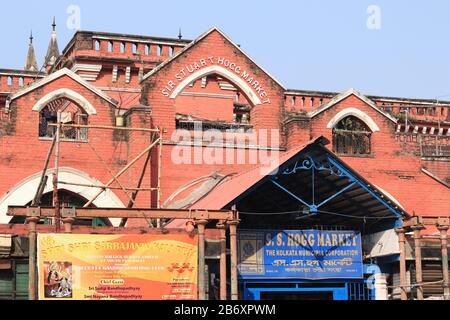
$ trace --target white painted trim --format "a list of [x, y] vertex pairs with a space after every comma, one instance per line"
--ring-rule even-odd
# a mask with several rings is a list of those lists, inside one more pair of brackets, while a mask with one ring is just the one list
[[387, 198], [401, 209], [406, 212], [406, 211], [402, 204], [391, 194], [377, 185], [374, 184], [375, 187], [384, 194]]
[[373, 119], [368, 115], [364, 112], [358, 109], [351, 107], [352, 108], [347, 108], [343, 110], [338, 113], [331, 119], [327, 125], [327, 128], [333, 128], [343, 119], [348, 116], [352, 116], [356, 117], [362, 121], [369, 127], [372, 132], [376, 132], [380, 131], [380, 129]]
[[[0, 199], [0, 223], [8, 224], [12, 217], [6, 215], [8, 205], [12, 205], [23, 206], [32, 201], [39, 184], [42, 172], [39, 172], [26, 178], [13, 187], [5, 194]], [[79, 170], [66, 167], [60, 167], [58, 176], [61, 181], [78, 183], [83, 184], [102, 185], [100, 181]], [[124, 208], [125, 206], [117, 196], [110, 190], [106, 190], [92, 203], [97, 207]], [[86, 199], [90, 199], [98, 193], [101, 189], [69, 185], [60, 185], [60, 189], [64, 189], [80, 195]], [[52, 179], [48, 179], [47, 183], [44, 189], [44, 194], [53, 191]], [[114, 226], [120, 225], [120, 219], [109, 219]], [[55, 169], [48, 169], [47, 175], [52, 175]]]
[[342, 93], [337, 95], [333, 98], [327, 103], [312, 111], [308, 113], [308, 117], [312, 118], [335, 105], [353, 94], [375, 110], [393, 122], [397, 124], [397, 119], [385, 112], [380, 110], [378, 106], [372, 101], [368, 98], [352, 88], [347, 90]]
[[74, 71], [72, 72], [76, 73], [79, 71], [84, 71], [97, 72], [97, 73], [101, 71], [102, 67], [102, 65], [92, 64], [76, 64], [72, 67], [71, 71]]
[[185, 87], [189, 86], [189, 84], [195, 81], [200, 78], [207, 76], [211, 74], [217, 74], [225, 78], [241, 89], [251, 101], [254, 105], [258, 105], [262, 104], [260, 99], [253, 91], [249, 84], [235, 73], [228, 70], [223, 67], [216, 65], [211, 65], [213, 66], [206, 67], [195, 72], [186, 78], [175, 88], [170, 97], [170, 98], [174, 99], [182, 92]]
[[35, 82], [31, 85], [20, 90], [16, 92], [10, 96], [11, 101], [12, 101], [38, 88], [59, 78], [65, 75], [68, 76], [89, 90], [93, 92], [115, 106], [118, 106], [118, 102], [111, 97], [94, 86], [72, 71], [66, 68], [57, 71], [40, 80]]
[[216, 27], [213, 27], [195, 40], [190, 43], [177, 53], [170, 58], [166, 60], [155, 68], [145, 75], [141, 81], [145, 80], [157, 72], [168, 64], [182, 55], [188, 50], [207, 36], [214, 31], [218, 32], [228, 41], [240, 52], [247, 58], [251, 61], [267, 75], [275, 82], [285, 91], [286, 90], [282, 84], [277, 80], [268, 72], [262, 67], [258, 64], [236, 44], [226, 35], [222, 31]]
[[43, 74], [39, 74], [38, 71], [33, 71], [37, 73], [35, 74], [30, 73], [10, 72], [0, 72], [0, 76], [14, 76], [28, 78], [33, 78], [37, 77], [39, 78], [43, 78], [47, 75]]
[[45, 106], [52, 101], [59, 98], [66, 98], [72, 101], [80, 106], [86, 112], [90, 115], [94, 115], [98, 113], [90, 102], [78, 93], [72, 90], [66, 88], [62, 88], [56, 90], [49, 93], [43, 97], [33, 106], [32, 110], [40, 112]]

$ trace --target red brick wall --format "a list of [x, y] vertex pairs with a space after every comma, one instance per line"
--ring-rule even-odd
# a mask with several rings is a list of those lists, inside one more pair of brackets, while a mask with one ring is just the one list
[[444, 181], [448, 183], [450, 183], [450, 164], [448, 161], [430, 160], [424, 160], [423, 159], [422, 164], [424, 168]]
[[[268, 129], [280, 129], [283, 109], [283, 89], [249, 59], [244, 56], [225, 38], [218, 31], [213, 31], [187, 51], [169, 64], [164, 67], [151, 77], [145, 80], [144, 84], [143, 101], [153, 106], [158, 106], [154, 110], [154, 117], [155, 125], [162, 125], [168, 132], [169, 137], [175, 128], [175, 100], [163, 95], [162, 92], [169, 81], [175, 81], [175, 76], [180, 70], [193, 63], [209, 57], [213, 57], [214, 62], [210, 64], [221, 65], [217, 62], [219, 57], [223, 57], [241, 66], [242, 68], [252, 72], [265, 89], [271, 102], [270, 104], [264, 104], [253, 106], [250, 116], [255, 129], [265, 128]], [[214, 52], [210, 49], [214, 47]]]
[[[251, 106], [251, 122], [256, 132], [260, 129], [277, 129], [285, 135], [280, 136], [288, 149], [300, 145], [314, 137], [322, 135], [332, 141], [332, 129], [325, 128], [331, 118], [344, 108], [355, 107], [368, 114], [381, 129], [372, 135], [373, 157], [343, 157], [344, 161], [371, 182], [390, 193], [411, 213], [426, 215], [441, 215], [449, 213], [450, 202], [449, 189], [421, 172], [422, 165], [426, 165], [440, 172], [448, 172], [448, 164], [424, 163], [413, 152], [395, 139], [395, 124], [355, 96], [351, 96], [310, 120], [301, 115], [282, 126], [285, 108], [290, 104], [284, 100], [284, 90], [261, 69], [244, 55], [216, 30], [207, 36], [144, 82], [141, 103], [150, 106], [151, 110], [133, 109], [128, 114], [129, 126], [150, 128], [155, 125], [164, 129], [164, 145], [162, 155], [162, 173], [161, 177], [162, 195], [161, 203], [179, 188], [193, 180], [216, 171], [225, 174], [242, 172], [254, 166], [248, 159], [249, 149], [244, 150], [247, 160], [245, 164], [240, 164], [234, 161], [230, 164], [223, 160], [225, 153], [220, 156], [220, 163], [176, 164], [173, 157], [174, 146], [171, 140], [175, 125], [175, 113], [191, 113], [214, 120], [223, 117], [227, 120], [232, 120], [232, 102], [228, 101], [223, 105], [216, 103], [218, 110], [207, 109], [208, 102], [203, 99], [180, 97], [172, 99], [163, 95], [162, 90], [181, 68], [212, 56], [215, 65], [218, 57], [223, 57], [253, 73], [267, 93], [270, 103]], [[51, 141], [38, 139], [39, 112], [32, 112], [33, 105], [46, 94], [59, 88], [68, 88], [84, 96], [96, 108], [97, 114], [89, 117], [89, 124], [114, 125], [114, 107], [83, 86], [68, 77], [62, 77], [16, 100], [12, 105], [12, 119], [9, 124], [13, 129], [9, 135], [3, 135], [0, 140], [0, 195], [4, 194], [23, 179], [41, 170]], [[118, 133], [110, 130], [98, 130], [90, 129], [89, 142], [106, 162], [112, 172], [118, 172], [150, 143], [149, 133], [129, 132], [126, 141], [117, 138]], [[60, 166], [76, 168], [105, 183], [112, 177], [103, 163], [95, 156], [87, 143], [79, 142], [61, 142]], [[132, 83], [125, 85], [120, 77], [118, 83], [111, 84], [111, 69], [105, 67], [94, 84], [100, 87], [114, 86], [140, 89], [136, 76], [132, 76]], [[119, 179], [124, 186], [134, 187], [139, 179], [145, 156]], [[158, 152], [156, 148], [152, 152], [152, 163], [145, 176], [143, 187], [157, 186]], [[139, 93], [129, 93], [106, 92], [128, 107], [138, 103]], [[156, 206], [156, 192], [151, 199], [149, 192], [142, 192], [137, 199], [135, 207], [148, 207], [150, 203]], [[200, 150], [203, 155], [222, 150], [201, 147], [189, 148], [192, 155]], [[129, 202], [127, 195], [121, 191], [113, 191], [125, 203]], [[313, 107], [306, 106], [299, 111], [310, 111], [320, 102], [315, 99]], [[206, 92], [217, 93], [213, 87], [207, 87]], [[53, 156], [50, 163], [53, 166]]]
[[[11, 107], [16, 115], [12, 119], [15, 129], [12, 135], [3, 136], [1, 142], [3, 151], [0, 155], [0, 195], [4, 194], [11, 188], [22, 180], [42, 170], [47, 152], [51, 144], [50, 140], [40, 139], [38, 135], [39, 113], [31, 110], [37, 101], [48, 93], [61, 88], [67, 88], [79, 93], [89, 101], [97, 110], [97, 114], [89, 116], [89, 123], [93, 125], [114, 125], [114, 107], [106, 101], [95, 94], [69, 77], [64, 76], [19, 98], [12, 103]], [[104, 183], [110, 180], [111, 176], [105, 166], [95, 155], [89, 145], [90, 143], [106, 163], [112, 172], [117, 172], [140, 151], [138, 147], [143, 145], [144, 141], [149, 142], [142, 136], [132, 136], [130, 141], [136, 142], [129, 147], [127, 141], [114, 141], [112, 130], [106, 130], [90, 129], [88, 135], [89, 144], [84, 142], [61, 142], [60, 149], [60, 166], [74, 168], [82, 171]], [[134, 186], [136, 182], [136, 176], [126, 174], [119, 179], [124, 186]], [[114, 191], [126, 205], [127, 198], [121, 190]], [[49, 168], [53, 168], [54, 160], [52, 155]], [[140, 126], [142, 125], [133, 121], [133, 125]]]
[[[438, 215], [449, 214], [450, 202], [450, 194], [449, 189], [431, 179], [421, 171], [422, 165], [420, 158], [415, 155], [413, 150], [405, 149], [403, 144], [395, 139], [395, 132], [396, 126], [393, 122], [358, 98], [352, 95], [342, 101], [336, 105], [314, 117], [311, 121], [311, 131], [313, 138], [322, 135], [332, 141], [332, 129], [327, 128], [327, 124], [337, 113], [346, 108], [353, 107], [363, 111], [373, 119], [381, 130], [372, 134], [371, 141], [373, 157], [358, 157], [342, 156], [341, 159], [372, 183], [386, 191], [399, 201], [408, 212], [423, 215]], [[327, 147], [332, 150], [332, 142]]]

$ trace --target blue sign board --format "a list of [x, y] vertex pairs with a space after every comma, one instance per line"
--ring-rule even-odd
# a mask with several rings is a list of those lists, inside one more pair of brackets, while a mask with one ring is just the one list
[[297, 231], [287, 230], [283, 231], [279, 230], [240, 230], [238, 234], [238, 264], [239, 276], [244, 279], [294, 278], [299, 279], [363, 279], [363, 265], [362, 260], [361, 237], [360, 233], [353, 231], [327, 231], [311, 230]]

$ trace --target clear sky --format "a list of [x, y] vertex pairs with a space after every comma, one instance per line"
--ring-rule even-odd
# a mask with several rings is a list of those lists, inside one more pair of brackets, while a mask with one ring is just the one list
[[[258, 0], [230, 0], [222, 1], [184, 0], [148, 1], [129, 0], [113, 1], [87, 0], [59, 1], [42, 0], [38, 1], [10, 1], [1, 3], [0, 36], [1, 43], [0, 58], [0, 68], [24, 68], [29, 32], [33, 28], [35, 48], [41, 66], [50, 36], [52, 15], [56, 16], [59, 46], [61, 51], [73, 35], [79, 23], [81, 30], [87, 30], [171, 37], [176, 37], [181, 26], [184, 38], [194, 39], [213, 26], [217, 26], [243, 48], [254, 60], [265, 68], [287, 88], [308, 90], [341, 91], [353, 87], [365, 94], [440, 99], [450, 100], [450, 0], [417, 1], [413, 0], [316, 0], [312, 1]], [[75, 13], [80, 10], [79, 20]]]

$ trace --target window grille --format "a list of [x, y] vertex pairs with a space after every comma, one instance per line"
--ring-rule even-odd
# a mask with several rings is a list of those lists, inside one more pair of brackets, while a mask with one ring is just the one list
[[339, 154], [350, 155], [366, 155], [371, 154], [371, 137], [372, 133], [362, 121], [353, 116], [349, 116], [340, 121], [333, 130], [333, 151]]

